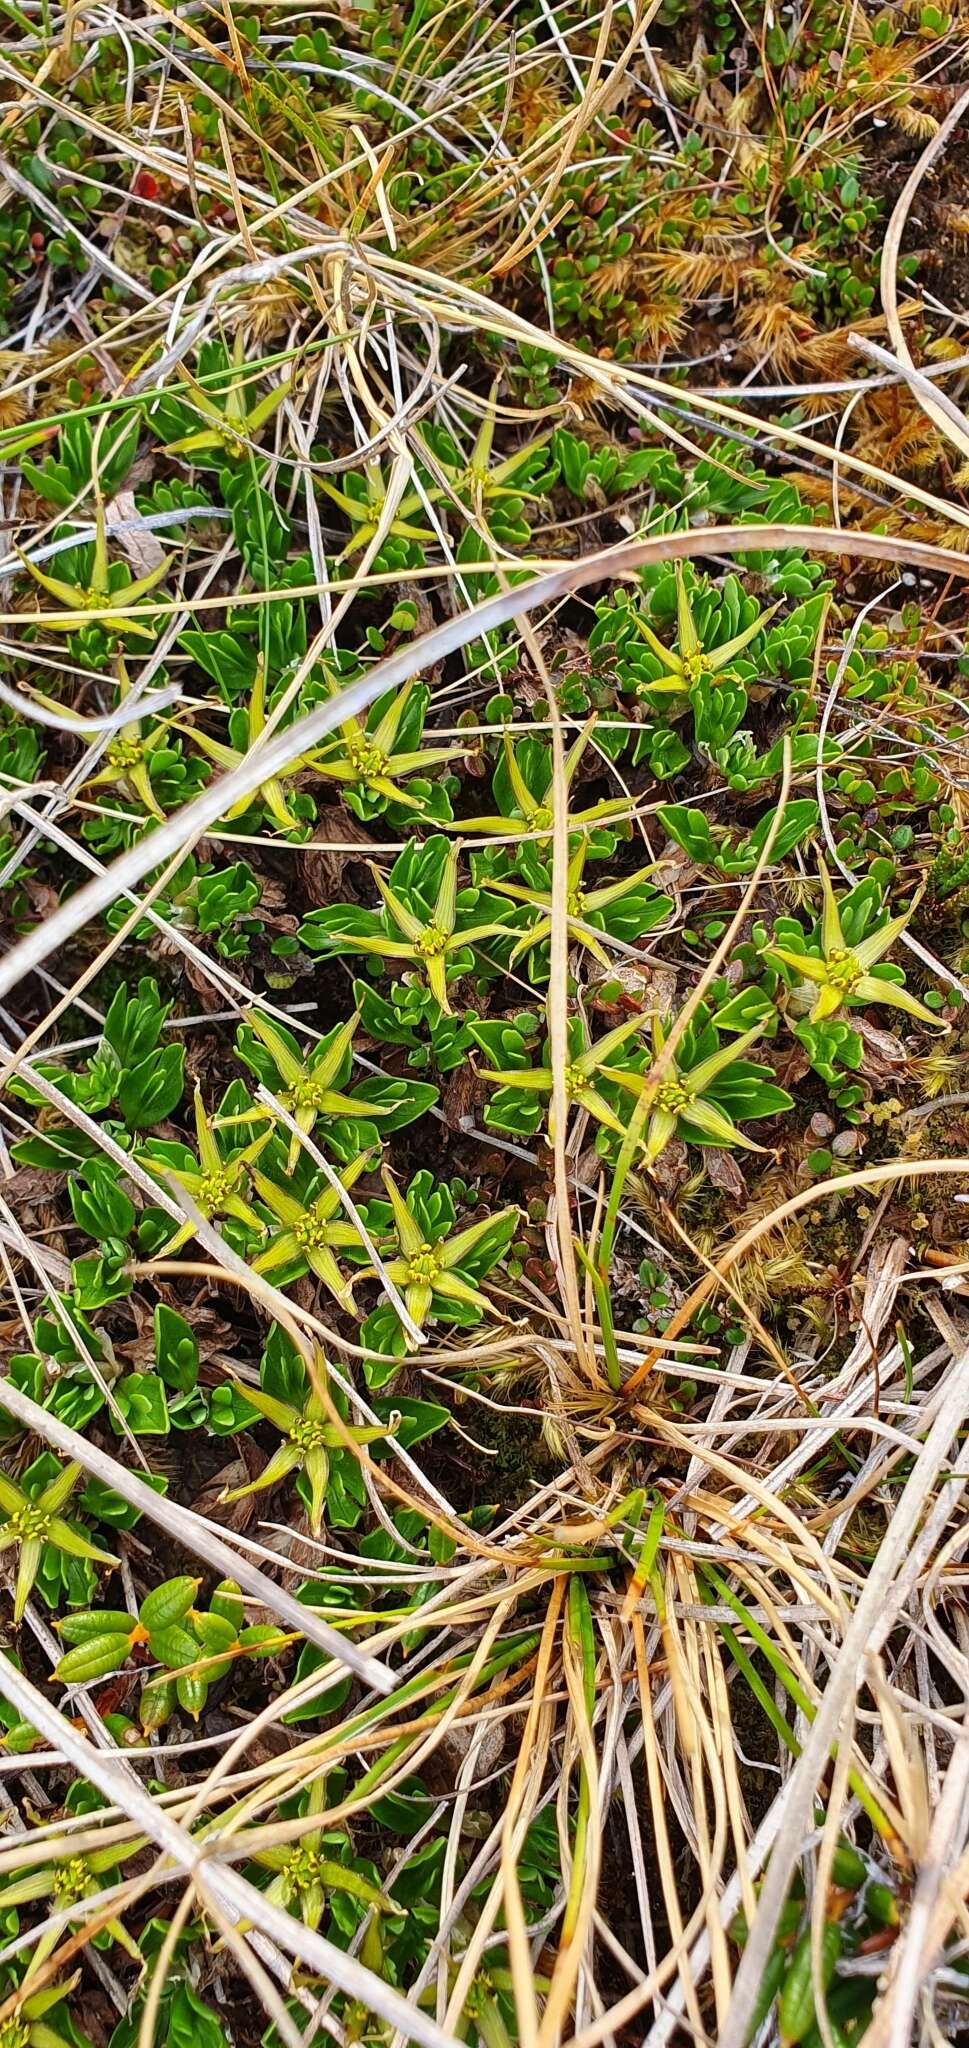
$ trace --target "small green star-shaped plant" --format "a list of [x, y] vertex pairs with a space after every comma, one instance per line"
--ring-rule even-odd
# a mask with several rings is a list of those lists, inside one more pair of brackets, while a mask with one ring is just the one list
[[[608, 933], [635, 939], [653, 928], [673, 907], [671, 898], [654, 891], [646, 881], [655, 863], [610, 884], [589, 890], [583, 888], [583, 873], [589, 850], [589, 835], [583, 835], [569, 862], [567, 874], [567, 929], [571, 942], [586, 949], [607, 970], [611, 965], [610, 955], [590, 927], [595, 926]], [[497, 880], [490, 885], [497, 892], [540, 913], [526, 928], [510, 953], [509, 965], [548, 940], [552, 930], [552, 893]]]
[[909, 924], [913, 910], [889, 919], [865, 935], [847, 943], [839, 909], [826, 866], [819, 860], [823, 905], [816, 951], [800, 952], [775, 943], [767, 949], [767, 957], [781, 962], [788, 970], [818, 990], [809, 1016], [812, 1023], [833, 1017], [846, 1006], [878, 1002], [899, 1010], [939, 1029], [948, 1029], [946, 1024], [898, 982], [874, 976], [871, 971], [885, 957]]
[[[140, 1156], [143, 1163], [156, 1170], [161, 1166], [186, 1191], [205, 1220], [222, 1215], [231, 1216], [261, 1234], [264, 1226], [245, 1194], [250, 1165], [267, 1144], [272, 1131], [261, 1132], [253, 1142], [228, 1157], [223, 1155], [216, 1132], [205, 1110], [199, 1086], [195, 1086], [194, 1107], [198, 1160], [191, 1163], [189, 1148], [154, 1139]], [[172, 1256], [195, 1235], [195, 1225], [189, 1220], [161, 1247], [158, 1256]], [[251, 1111], [244, 1121], [253, 1122]]]
[[416, 811], [426, 808], [422, 799], [400, 786], [404, 782], [467, 751], [459, 745], [397, 751], [398, 736], [418, 679], [415, 675], [397, 692], [372, 731], [363, 717], [343, 720], [331, 742], [313, 755], [313, 766], [321, 775]]
[[461, 844], [448, 845], [438, 834], [419, 845], [414, 841], [395, 866], [394, 875], [414, 852], [412, 866], [419, 867], [427, 893], [422, 898], [413, 879], [409, 904], [371, 863], [371, 872], [384, 905], [382, 913], [339, 904], [313, 912], [301, 928], [300, 937], [316, 951], [361, 951], [390, 961], [407, 963], [421, 974], [443, 1013], [453, 1015], [448, 994], [448, 979], [473, 970], [475, 945], [486, 938], [506, 932], [507, 925], [492, 918], [473, 925], [463, 921], [474, 909], [464, 910], [458, 897], [458, 872]]
[[[266, 664], [264, 654], [260, 651], [247, 705], [237, 705], [232, 714], [232, 731], [240, 744], [234, 745], [216, 739], [196, 726], [181, 726], [201, 751], [218, 767], [229, 773], [240, 766], [261, 738], [266, 726]], [[295, 756], [286, 767], [283, 776], [269, 777], [225, 812], [224, 822], [231, 821], [242, 815], [259, 799], [275, 824], [286, 834], [301, 831], [304, 823], [291, 807], [285, 783], [312, 764], [312, 756]]]
[[[297, 1126], [278, 1131], [278, 1139], [289, 1144], [287, 1171], [292, 1172], [303, 1148], [300, 1135], [312, 1135], [341, 1161], [376, 1148], [379, 1136], [398, 1130], [417, 1119], [437, 1096], [434, 1086], [375, 1073], [359, 1080], [354, 1077], [353, 1037], [360, 1017], [359, 1009], [306, 1050], [289, 1030], [255, 1010], [248, 1013], [236, 1037], [238, 1055]], [[245, 1094], [236, 1114], [220, 1113], [217, 1121], [220, 1131], [234, 1124], [251, 1127], [264, 1119], [281, 1123], [274, 1103], [255, 1105]]]
[[[164, 723], [149, 723], [146, 730], [144, 721], [137, 718], [115, 730], [105, 749], [104, 765], [82, 785], [86, 790], [107, 786], [119, 786], [141, 804], [145, 811], [158, 820], [164, 816], [153, 789], [150, 771], [150, 754], [166, 743], [169, 734]], [[119, 654], [117, 664], [120, 701], [129, 695], [131, 684], [124, 658]]]
[[[388, 493], [388, 483], [377, 460], [368, 462], [364, 473], [352, 472], [344, 475], [345, 485], [360, 487], [358, 496], [352, 488], [341, 488], [323, 476], [317, 476], [317, 485], [348, 519], [352, 529], [351, 538], [337, 560], [342, 561], [367, 546], [380, 528]], [[427, 544], [437, 537], [429, 526], [414, 523], [412, 514], [423, 514], [423, 500], [416, 490], [402, 495], [384, 531], [384, 537]], [[432, 488], [426, 493], [430, 500], [439, 499], [442, 491]]]
[[167, 556], [144, 576], [132, 579], [126, 563], [121, 561], [108, 562], [104, 504], [99, 495], [95, 507], [95, 536], [93, 547], [78, 552], [90, 562], [87, 584], [71, 583], [45, 572], [18, 549], [24, 568], [37, 585], [65, 609], [60, 612], [45, 612], [41, 614], [45, 628], [70, 632], [87, 623], [87, 615], [101, 613], [101, 622], [112, 634], [153, 641], [156, 635], [146, 623], [121, 616], [124, 610], [154, 589], [168, 573], [171, 557]]
[[[751, 1116], [776, 1114], [793, 1106], [791, 1097], [772, 1082], [769, 1068], [746, 1061], [743, 1055], [765, 1029], [763, 1019], [746, 1031], [719, 1045], [714, 1025], [701, 1026], [681, 1042], [680, 1058], [670, 1061], [656, 1090], [645, 1131], [642, 1156], [645, 1164], [654, 1164], [675, 1133], [694, 1143], [759, 1151], [765, 1150], [738, 1128], [730, 1109], [735, 1103], [738, 1113]], [[651, 1069], [643, 1073], [605, 1067], [604, 1076], [626, 1092], [641, 1097], [651, 1083]], [[654, 1058], [659, 1059], [668, 1035], [658, 1016], [653, 1018], [652, 1030]], [[711, 1036], [716, 1049], [705, 1052], [705, 1040]], [[724, 1089], [724, 1100], [718, 1100], [719, 1089]]]
[[231, 361], [232, 375], [220, 404], [196, 380], [182, 361], [174, 366], [190, 397], [192, 410], [200, 416], [201, 425], [166, 443], [164, 452], [169, 454], [210, 455], [241, 462], [262, 428], [278, 409], [291, 390], [291, 380], [278, 385], [251, 406], [248, 402], [245, 356], [245, 334], [240, 327], [234, 339]]
[[39, 1570], [45, 1545], [49, 1545], [71, 1556], [115, 1567], [118, 1559], [94, 1546], [61, 1514], [81, 1476], [81, 1465], [73, 1463], [63, 1468], [34, 1500], [6, 1476], [0, 1476], [0, 1506], [8, 1519], [0, 1526], [0, 1553], [19, 1545], [19, 1556], [14, 1593], [14, 1621], [19, 1624]]
[[[47, 1900], [51, 1914], [66, 1911], [99, 1892], [118, 1875], [118, 1862], [136, 1853], [144, 1845], [139, 1842], [127, 1848], [109, 1847], [41, 1866], [5, 1885], [1, 1894], [4, 1908]], [[135, 1962], [142, 1963], [141, 1951], [120, 1920], [112, 1919], [104, 1924], [104, 1933], [120, 1945]], [[33, 1967], [37, 1968], [54, 1950], [61, 1930], [54, 1928], [41, 1935], [35, 1947]]]
[[402, 936], [388, 944], [377, 940], [370, 942], [370, 950], [385, 951], [389, 957], [409, 960], [421, 970], [433, 996], [445, 1014], [452, 1014], [447, 989], [448, 971], [461, 971], [456, 957], [484, 939], [505, 931], [503, 923], [491, 921], [457, 931], [457, 879], [460, 848], [459, 843], [449, 850], [442, 872], [439, 890], [430, 919], [423, 921], [413, 913], [373, 866], [371, 871], [390, 918]]
[[[400, 1290], [412, 1321], [421, 1326], [437, 1305], [446, 1312], [455, 1303], [473, 1312], [473, 1319], [492, 1312], [492, 1305], [464, 1268], [471, 1262], [470, 1271], [478, 1278], [500, 1259], [513, 1233], [518, 1212], [510, 1206], [449, 1236], [446, 1219], [441, 1235], [430, 1235], [386, 1169], [381, 1170], [392, 1212], [397, 1252], [384, 1261], [384, 1273]], [[410, 1192], [427, 1192], [422, 1183], [430, 1178], [419, 1174]], [[453, 1218], [453, 1210], [448, 1206], [442, 1214]]]
[[[529, 834], [536, 834], [539, 849], [550, 839], [553, 827], [552, 759], [550, 749], [545, 749], [538, 772], [540, 777], [538, 790], [531, 787], [523, 772], [519, 752], [507, 732], [503, 734], [504, 763], [513, 810], [506, 814], [486, 814], [461, 821], [461, 830], [467, 838], [481, 834], [508, 838], [517, 821]], [[606, 799], [578, 810], [569, 807], [569, 826], [571, 831], [613, 819], [630, 812], [630, 799], [624, 796], [617, 799]], [[565, 759], [564, 778], [567, 794], [589, 741], [595, 720], [590, 720], [571, 747]]]
[[[256, 1273], [272, 1272], [282, 1266], [299, 1263], [311, 1269], [348, 1314], [356, 1314], [351, 1284], [343, 1278], [334, 1254], [338, 1250], [363, 1250], [363, 1242], [357, 1227], [344, 1219], [339, 1189], [328, 1185], [315, 1199], [308, 1202], [293, 1196], [257, 1170], [251, 1176], [260, 1197], [280, 1226], [265, 1249], [252, 1263]], [[347, 1191], [372, 1163], [370, 1153], [362, 1154], [345, 1168], [339, 1179]]]
[[[330, 1893], [338, 1891], [379, 1913], [401, 1912], [392, 1899], [361, 1872], [325, 1854], [327, 1841], [321, 1828], [313, 1828], [295, 1841], [255, 1850], [253, 1861], [274, 1873], [265, 1893], [267, 1899], [299, 1917], [306, 1926], [318, 1928]], [[306, 1805], [307, 1814], [322, 1812], [325, 1800], [325, 1779], [314, 1780]], [[335, 1848], [345, 1844], [347, 1838], [334, 1831], [328, 1838]]]
[[489, 509], [499, 509], [509, 499], [517, 510], [523, 500], [540, 498], [543, 492], [525, 488], [524, 479], [532, 469], [532, 458], [546, 447], [551, 438], [550, 430], [531, 439], [511, 454], [492, 465], [491, 460], [497, 416], [497, 396], [501, 381], [500, 377], [493, 383], [470, 457], [465, 461], [456, 445], [445, 432], [417, 434], [429, 449], [434, 467], [445, 475], [452, 492], [464, 502], [468, 502], [482, 523], [490, 529]]
[[[300, 1132], [310, 1136], [319, 1117], [347, 1118], [360, 1122], [392, 1113], [389, 1107], [352, 1097], [337, 1085], [348, 1064], [348, 1057], [361, 1013], [357, 1011], [319, 1044], [305, 1060], [298, 1059], [279, 1030], [257, 1009], [246, 1016], [246, 1023], [269, 1053], [284, 1086], [279, 1091], [279, 1101], [292, 1116]], [[287, 1164], [292, 1172], [301, 1151], [299, 1137], [292, 1136]], [[254, 1113], [272, 1116], [271, 1109]]]
[[[279, 1432], [283, 1440], [256, 1479], [240, 1487], [223, 1491], [219, 1498], [224, 1504], [276, 1485], [290, 1473], [304, 1471], [310, 1488], [310, 1524], [313, 1535], [318, 1535], [322, 1522], [330, 1470], [330, 1451], [344, 1449], [346, 1433], [357, 1443], [368, 1444], [388, 1436], [393, 1425], [367, 1427], [356, 1425], [341, 1433], [329, 1419], [321, 1397], [310, 1387], [301, 1409], [261, 1390], [233, 1382], [239, 1397], [257, 1409]], [[318, 1356], [317, 1369], [321, 1375], [326, 1373], [325, 1361]]]
[[47, 2023], [46, 2015], [66, 1998], [77, 1982], [81, 1972], [77, 1972], [64, 1983], [48, 1986], [32, 1993], [28, 1992], [29, 1974], [22, 1987], [23, 1995], [19, 1996], [13, 2009], [0, 2023], [0, 2048], [71, 2048], [70, 2040]]
[[726, 669], [760, 632], [780, 607], [776, 603], [761, 614], [741, 632], [729, 640], [708, 650], [704, 648], [695, 623], [681, 563], [675, 565], [677, 601], [678, 645], [676, 649], [668, 649], [637, 612], [632, 613], [635, 624], [653, 652], [664, 664], [663, 673], [643, 686], [648, 694], [669, 694], [685, 696]]
[[[572, 1017], [569, 1028], [569, 1058], [565, 1070], [565, 1091], [569, 1104], [586, 1111], [603, 1128], [621, 1137], [627, 1127], [614, 1105], [602, 1094], [599, 1084], [601, 1078], [616, 1079], [610, 1062], [642, 1032], [644, 1018], [638, 1014], [591, 1043], [584, 1018]], [[480, 1078], [498, 1091], [484, 1114], [488, 1126], [528, 1135], [536, 1130], [548, 1104], [548, 1131], [550, 1143], [555, 1140], [554, 1118], [550, 1108], [554, 1085], [549, 1042], [545, 1044], [541, 1066], [479, 1068]], [[472, 1026], [473, 1036], [492, 1060], [500, 1057], [500, 1045], [508, 1039], [504, 1027], [487, 1024]]]

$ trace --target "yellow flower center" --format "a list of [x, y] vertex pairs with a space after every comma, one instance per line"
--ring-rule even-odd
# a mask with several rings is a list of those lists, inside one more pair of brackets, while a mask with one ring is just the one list
[[0, 2025], [0, 2048], [29, 2048], [31, 2033], [31, 2024], [22, 2019], [15, 2013]]
[[566, 1065], [564, 1077], [567, 1097], [571, 1100], [579, 1099], [584, 1091], [589, 1085], [589, 1079], [577, 1062]]
[[688, 1106], [691, 1100], [690, 1091], [683, 1079], [677, 1076], [665, 1080], [658, 1089], [655, 1100], [655, 1107], [663, 1113], [675, 1116], [681, 1115]]
[[240, 459], [248, 453], [246, 442], [230, 429], [224, 427], [216, 430], [226, 452], [236, 459]]
[[122, 773], [139, 765], [144, 757], [144, 750], [140, 741], [132, 737], [120, 736], [111, 742], [106, 751], [106, 759], [112, 770]]
[[683, 657], [682, 664], [685, 677], [691, 688], [703, 680], [707, 680], [713, 673], [708, 657], [701, 651]]
[[325, 1097], [329, 1091], [324, 1079], [310, 1072], [301, 1076], [281, 1098], [285, 1106], [291, 1110], [311, 1109], [321, 1112], [325, 1106]]
[[326, 1246], [328, 1225], [326, 1218], [320, 1215], [316, 1209], [312, 1209], [296, 1220], [292, 1226], [292, 1234], [300, 1246], [305, 1249], [321, 1249]]
[[21, 1543], [42, 1538], [46, 1535], [51, 1519], [51, 1514], [38, 1503], [27, 1502], [13, 1512], [9, 1518], [7, 1526], [17, 1541]]
[[826, 977], [830, 985], [846, 995], [850, 993], [862, 976], [864, 971], [850, 950], [846, 948], [838, 948], [830, 953], [826, 962]]
[[88, 1872], [84, 1861], [79, 1857], [73, 1857], [64, 1864], [57, 1866], [53, 1872], [52, 1888], [54, 1897], [59, 1908], [63, 1909], [78, 1901], [83, 1897], [88, 1885]]
[[347, 756], [360, 778], [364, 780], [377, 776], [385, 775], [388, 768], [388, 756], [371, 740], [350, 740], [347, 745]]
[[321, 1418], [304, 1416], [297, 1419], [289, 1430], [290, 1439], [304, 1454], [325, 1448], [324, 1436], [325, 1424]]
[[210, 1215], [221, 1207], [232, 1190], [236, 1175], [231, 1167], [225, 1166], [219, 1169], [214, 1169], [200, 1178], [198, 1185], [196, 1198], [199, 1209], [204, 1216]]
[[434, 1246], [424, 1241], [418, 1251], [409, 1258], [407, 1265], [407, 1276], [410, 1283], [420, 1285], [433, 1285], [440, 1271], [441, 1264], [440, 1257]]
[[319, 1883], [320, 1859], [316, 1851], [302, 1844], [295, 1850], [284, 1867], [283, 1875], [287, 1885], [297, 1897], [307, 1892]]
[[416, 940], [416, 949], [423, 958], [428, 959], [439, 957], [446, 951], [450, 935], [438, 926], [432, 924], [425, 927]]

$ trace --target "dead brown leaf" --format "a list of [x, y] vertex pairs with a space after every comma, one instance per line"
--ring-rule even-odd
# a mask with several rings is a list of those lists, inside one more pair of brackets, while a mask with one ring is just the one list
[[861, 1016], [853, 1016], [852, 1027], [858, 1031], [864, 1045], [864, 1056], [861, 1069], [866, 1078], [881, 1081], [897, 1076], [906, 1059], [905, 1049], [899, 1038], [889, 1031], [874, 1026]]
[[746, 1199], [748, 1193], [747, 1184], [734, 1156], [726, 1150], [716, 1147], [704, 1147], [703, 1159], [707, 1175], [712, 1184], [733, 1199], [738, 1201]]
[[313, 904], [322, 905], [338, 900], [347, 887], [342, 878], [349, 860], [359, 857], [353, 849], [369, 849], [373, 843], [365, 828], [341, 803], [320, 807], [313, 841], [303, 849], [299, 857], [299, 865], [303, 882]]
[[[257, 1474], [263, 1462], [260, 1454], [254, 1451], [251, 1463], [244, 1457], [240, 1447], [240, 1454], [231, 1460], [204, 1483], [192, 1504], [193, 1511], [224, 1527], [241, 1534], [247, 1530], [256, 1516], [259, 1500], [258, 1495], [248, 1495], [225, 1504], [220, 1497], [223, 1492], [245, 1485]], [[242, 1437], [240, 1446], [246, 1442]]]

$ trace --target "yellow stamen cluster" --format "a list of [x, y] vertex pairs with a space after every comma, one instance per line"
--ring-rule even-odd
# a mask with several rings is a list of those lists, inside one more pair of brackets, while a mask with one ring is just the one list
[[207, 1215], [221, 1207], [225, 1200], [232, 1191], [235, 1175], [230, 1167], [225, 1166], [220, 1169], [214, 1169], [200, 1178], [196, 1192], [197, 1205], [203, 1215]]
[[417, 1253], [411, 1255], [408, 1261], [408, 1282], [420, 1285], [432, 1285], [440, 1272], [440, 1257], [434, 1247], [425, 1241]]
[[327, 1242], [327, 1221], [314, 1210], [310, 1210], [292, 1224], [292, 1235], [303, 1249], [323, 1249]]
[[387, 755], [372, 741], [361, 740], [350, 740], [347, 744], [347, 757], [358, 775], [362, 780], [386, 774], [389, 765]]
[[73, 1857], [63, 1864], [57, 1866], [53, 1872], [52, 1889], [54, 1898], [59, 1908], [64, 1909], [78, 1901], [84, 1896], [89, 1880], [86, 1865], [81, 1857]]
[[826, 977], [829, 983], [844, 994], [849, 994], [863, 976], [863, 970], [850, 950], [838, 947], [829, 954], [826, 963]]
[[325, 1448], [324, 1431], [326, 1426], [321, 1418], [304, 1416], [297, 1419], [291, 1426], [288, 1433], [291, 1440], [304, 1454]]
[[677, 1076], [666, 1080], [660, 1085], [655, 1098], [655, 1107], [667, 1115], [680, 1116], [688, 1106], [691, 1099], [689, 1088], [681, 1078]]

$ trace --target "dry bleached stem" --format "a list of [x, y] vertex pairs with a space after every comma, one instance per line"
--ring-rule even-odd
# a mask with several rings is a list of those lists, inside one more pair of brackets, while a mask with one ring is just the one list
[[[880, 271], [880, 291], [887, 327], [904, 374], [920, 398], [923, 408], [943, 437], [956, 447], [964, 459], [969, 453], [969, 422], [945, 394], [924, 388], [925, 380], [915, 369], [898, 312], [897, 299], [898, 261], [903, 233], [919, 186], [944, 148], [969, 107], [968, 87], [953, 105], [916, 162], [897, 200], [885, 234]], [[881, 351], [875, 360], [889, 361]]]
[[930, 1431], [918, 1453], [835, 1659], [825, 1692], [783, 1795], [783, 1821], [774, 1845], [754, 1921], [737, 1972], [730, 2006], [720, 2038], [720, 2048], [744, 2048], [750, 2019], [795, 1865], [810, 1831], [817, 1789], [845, 1710], [854, 1695], [874, 1637], [881, 1637], [908, 1591], [905, 1559], [969, 1406], [969, 1352], [954, 1363], [948, 1388]]

